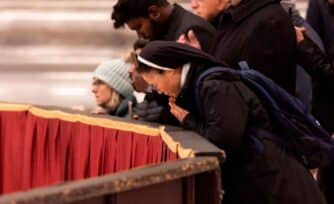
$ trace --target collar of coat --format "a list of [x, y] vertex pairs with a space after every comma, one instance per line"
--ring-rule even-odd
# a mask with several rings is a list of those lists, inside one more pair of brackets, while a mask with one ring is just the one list
[[129, 102], [131, 102], [133, 106], [134, 105], [136, 104], [136, 98], [134, 96], [130, 96], [126, 98], [121, 101], [121, 102], [115, 111], [109, 110], [108, 113], [110, 115], [121, 117], [125, 117], [129, 114], [131, 114], [129, 109], [130, 109], [129, 106]]
[[183, 14], [185, 10], [182, 7], [175, 3], [174, 5], [173, 3], [173, 8], [172, 12], [168, 18], [164, 26], [165, 28], [165, 30], [161, 33], [163, 33], [161, 37], [158, 39], [163, 40], [171, 40], [175, 41], [178, 39], [171, 39], [172, 37], [170, 36], [174, 36], [179, 26], [179, 22], [182, 17], [182, 13]]
[[238, 23], [242, 21], [259, 10], [260, 9], [270, 4], [277, 3], [278, 3], [282, 0], [244, 0], [238, 6], [227, 9], [224, 13], [230, 15], [232, 19], [233, 22]]

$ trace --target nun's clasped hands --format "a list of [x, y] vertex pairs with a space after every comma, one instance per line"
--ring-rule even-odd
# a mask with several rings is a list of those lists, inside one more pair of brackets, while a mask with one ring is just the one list
[[175, 104], [175, 98], [171, 97], [169, 99], [169, 104], [171, 113], [178, 119], [181, 124], [189, 113], [188, 111]]

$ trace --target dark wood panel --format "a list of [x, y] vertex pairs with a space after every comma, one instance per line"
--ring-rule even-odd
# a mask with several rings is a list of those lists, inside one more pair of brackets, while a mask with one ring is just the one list
[[111, 204], [172, 204], [170, 203], [177, 204], [182, 204], [183, 199], [182, 188], [182, 180], [178, 179], [170, 182], [159, 184], [154, 185], [134, 190], [126, 192], [121, 193], [116, 196], [116, 203]]

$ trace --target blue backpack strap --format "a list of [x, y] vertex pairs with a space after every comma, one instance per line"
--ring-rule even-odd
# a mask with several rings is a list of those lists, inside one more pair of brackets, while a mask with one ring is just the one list
[[304, 165], [310, 168], [319, 167], [326, 164], [326, 156], [327, 156], [334, 161], [334, 142], [328, 133], [323, 129], [312, 115], [308, 113], [304, 106], [301, 102], [281, 88], [268, 78], [262, 74], [254, 70], [241, 70], [239, 72], [243, 80], [246, 84], [260, 99], [264, 104], [268, 112], [272, 115], [273, 121], [279, 128], [276, 134], [257, 134], [257, 136], [270, 138], [277, 143], [281, 144], [286, 147], [293, 150]]
[[323, 129], [312, 115], [308, 113], [304, 105], [298, 100], [276, 84], [270, 79], [254, 69], [250, 69], [246, 62], [239, 62], [240, 70], [234, 70], [222, 67], [214, 67], [207, 70], [200, 74], [196, 81], [195, 90], [196, 104], [199, 112], [202, 116], [203, 113], [200, 95], [200, 82], [207, 76], [216, 72], [224, 72], [233, 73], [239, 76], [246, 86], [251, 89], [254, 93], [262, 102], [272, 119], [273, 124], [277, 127], [273, 133], [260, 130], [255, 130], [254, 134], [247, 133], [250, 137], [251, 141], [259, 152], [263, 152], [263, 147], [261, 143], [261, 138], [268, 138], [295, 153], [298, 159], [306, 166], [310, 168], [320, 167], [326, 165], [330, 162], [334, 161], [334, 141], [327, 132]]
[[247, 62], [245, 61], [241, 61], [238, 63], [240, 70], [250, 70], [250, 68]]
[[[197, 108], [197, 109], [202, 116], [203, 112], [200, 94], [200, 85], [203, 79], [209, 75], [214, 73], [221, 72], [225, 72], [234, 73], [242, 77], [242, 75], [239, 70], [234, 70], [230, 68], [222, 67], [212, 67], [202, 72], [196, 80], [195, 89], [195, 100]], [[253, 145], [253, 146], [258, 152], [262, 153], [264, 150], [264, 146], [262, 142], [263, 141], [260, 141], [258, 137], [254, 137], [250, 135], [249, 139]], [[247, 68], [248, 66], [246, 62]]]
[[202, 109], [202, 106], [200, 98], [200, 84], [203, 79], [207, 76], [213, 73], [220, 72], [231, 71], [231, 69], [230, 68], [220, 67], [214, 67], [210, 68], [201, 73], [199, 77], [197, 79], [195, 85], [195, 97], [197, 109], [201, 115], [203, 111]]

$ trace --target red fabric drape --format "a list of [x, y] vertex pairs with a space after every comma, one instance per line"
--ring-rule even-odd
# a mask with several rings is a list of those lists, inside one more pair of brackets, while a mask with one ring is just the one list
[[155, 164], [170, 160], [177, 160], [177, 155], [169, 150], [160, 137], [156, 136], [149, 136], [128, 131], [124, 131], [85, 124], [77, 122], [71, 122], [55, 119], [48, 119], [37, 117], [26, 111], [0, 111], [0, 145], [1, 149], [0, 162], [0, 193], [3, 194], [16, 191], [73, 180], [82, 179], [127, 170], [131, 168], [151, 164]]

